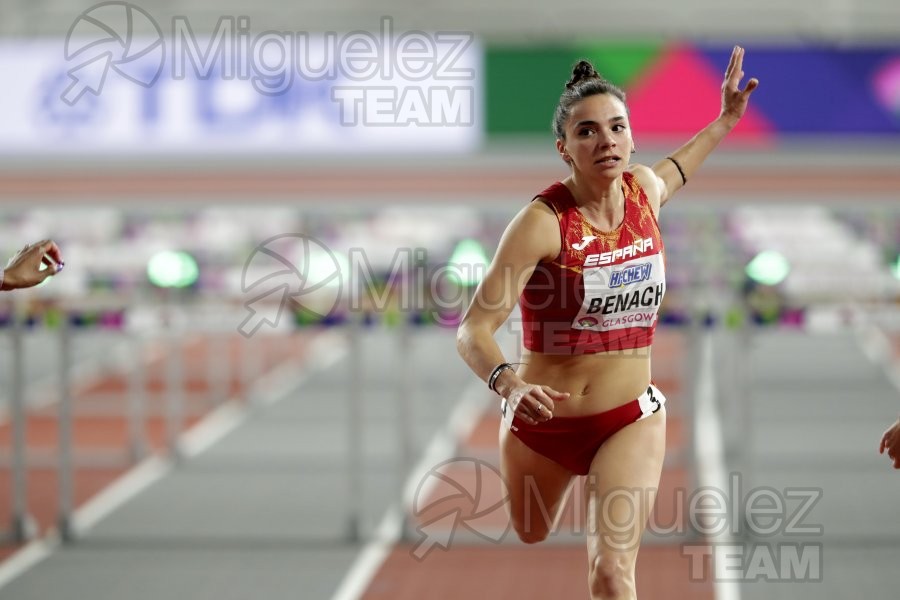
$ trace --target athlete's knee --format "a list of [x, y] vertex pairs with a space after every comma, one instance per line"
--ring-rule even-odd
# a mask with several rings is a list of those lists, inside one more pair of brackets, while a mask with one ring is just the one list
[[525, 523], [515, 522], [513, 527], [520, 541], [526, 544], [535, 544], [543, 541], [549, 536], [549, 529], [545, 526], [532, 523]]
[[534, 544], [544, 541], [549, 535], [553, 527], [558, 509], [555, 505], [547, 507], [541, 503], [533, 504], [512, 502], [510, 517], [513, 528], [520, 540], [527, 544]]
[[610, 552], [602, 552], [592, 558], [589, 567], [589, 581], [592, 600], [601, 600], [625, 598], [635, 598], [634, 578], [632, 561], [626, 555]]

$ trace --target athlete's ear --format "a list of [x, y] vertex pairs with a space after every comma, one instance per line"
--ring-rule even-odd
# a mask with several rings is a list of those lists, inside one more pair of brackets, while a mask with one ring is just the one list
[[568, 154], [565, 148], [565, 141], [562, 139], [556, 139], [556, 145], [558, 152], [563, 160], [568, 164], [571, 162], [571, 158]]

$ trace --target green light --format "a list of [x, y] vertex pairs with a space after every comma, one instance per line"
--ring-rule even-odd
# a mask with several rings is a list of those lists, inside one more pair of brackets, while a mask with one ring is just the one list
[[472, 286], [479, 284], [489, 264], [489, 259], [484, 249], [478, 241], [470, 239], [464, 239], [459, 242], [453, 252], [449, 261], [451, 269], [449, 279], [458, 285]]
[[306, 276], [305, 289], [311, 288], [316, 289], [321, 288], [340, 288], [343, 280], [342, 275], [350, 272], [349, 258], [339, 253], [326, 251], [317, 245], [310, 244]]
[[897, 259], [891, 267], [891, 271], [893, 275], [896, 279], [900, 279], [900, 255], [898, 255]]
[[776, 251], [767, 250], [759, 253], [747, 264], [745, 271], [748, 277], [760, 284], [773, 286], [782, 282], [787, 276], [790, 270], [790, 266], [786, 258]]
[[164, 251], [151, 256], [147, 266], [147, 274], [150, 281], [156, 286], [166, 288], [180, 288], [189, 286], [196, 282], [199, 274], [199, 269], [196, 261], [190, 254], [180, 251]]

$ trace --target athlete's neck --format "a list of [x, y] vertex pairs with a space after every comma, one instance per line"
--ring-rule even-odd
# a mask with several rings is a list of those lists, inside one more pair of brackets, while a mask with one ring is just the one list
[[583, 178], [579, 177], [577, 173], [573, 173], [563, 181], [572, 194], [579, 209], [594, 222], [600, 224], [613, 225], [609, 229], [615, 228], [622, 219], [625, 200], [621, 176], [616, 178], [605, 185], [587, 181]]

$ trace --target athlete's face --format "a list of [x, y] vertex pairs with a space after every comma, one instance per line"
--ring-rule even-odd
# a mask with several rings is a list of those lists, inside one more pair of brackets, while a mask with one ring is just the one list
[[563, 159], [579, 172], [589, 176], [598, 176], [606, 178], [616, 178], [627, 168], [633, 147], [633, 142], [625, 106], [619, 99], [610, 94], [599, 94], [583, 99], [574, 105], [565, 128], [566, 140], [557, 140], [557, 147]]

